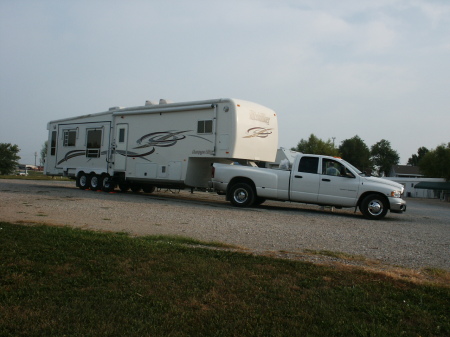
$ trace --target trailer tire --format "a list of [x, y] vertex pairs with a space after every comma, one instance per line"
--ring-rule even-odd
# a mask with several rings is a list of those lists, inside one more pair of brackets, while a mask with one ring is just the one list
[[131, 187], [132, 192], [137, 193], [141, 191], [142, 190], [142, 186], [137, 184], [132, 184]]
[[249, 184], [245, 183], [238, 183], [233, 185], [232, 185], [229, 191], [229, 199], [233, 206], [240, 207], [249, 207], [253, 205], [255, 201], [255, 193], [253, 189]]
[[125, 193], [125, 192], [129, 191], [130, 187], [130, 186], [127, 182], [123, 182], [118, 184], [120, 191]]
[[115, 185], [112, 180], [109, 174], [105, 174], [101, 176], [101, 186], [103, 191], [108, 193], [113, 191], [115, 189]]
[[96, 191], [100, 189], [100, 186], [101, 180], [100, 176], [96, 175], [97, 174], [93, 174], [89, 176], [89, 184], [90, 188], [92, 191]]
[[360, 210], [364, 216], [366, 218], [370, 220], [378, 220], [382, 218], [387, 214], [388, 208], [388, 202], [383, 195], [374, 194], [370, 194], [363, 199], [359, 206]]
[[88, 188], [89, 186], [89, 176], [83, 172], [82, 172], [78, 174], [76, 184], [80, 189], [84, 190]]
[[145, 193], [153, 193], [155, 190], [156, 189], [155, 186], [151, 185], [144, 185], [142, 188]]

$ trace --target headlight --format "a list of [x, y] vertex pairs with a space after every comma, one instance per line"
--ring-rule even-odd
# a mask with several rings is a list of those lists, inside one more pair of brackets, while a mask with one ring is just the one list
[[390, 196], [396, 198], [400, 198], [401, 196], [401, 191], [391, 191], [391, 192]]

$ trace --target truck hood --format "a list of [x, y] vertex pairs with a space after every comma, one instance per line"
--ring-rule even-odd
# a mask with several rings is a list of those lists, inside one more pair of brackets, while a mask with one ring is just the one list
[[403, 191], [404, 187], [400, 184], [390, 180], [382, 178], [376, 177], [364, 177], [363, 179], [366, 181], [373, 183], [386, 185], [401, 191]]

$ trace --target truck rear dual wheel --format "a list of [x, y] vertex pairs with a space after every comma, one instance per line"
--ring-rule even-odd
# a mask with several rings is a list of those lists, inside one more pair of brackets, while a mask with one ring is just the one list
[[384, 196], [375, 194], [371, 194], [363, 199], [359, 207], [361, 212], [367, 219], [374, 220], [378, 220], [382, 218], [387, 214], [388, 208], [388, 202]]
[[253, 189], [249, 184], [245, 183], [237, 183], [230, 188], [229, 195], [229, 199], [232, 205], [239, 207], [249, 207], [254, 204], [256, 195]]

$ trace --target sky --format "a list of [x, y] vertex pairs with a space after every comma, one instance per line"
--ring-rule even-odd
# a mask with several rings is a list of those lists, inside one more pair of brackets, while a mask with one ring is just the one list
[[264, 0], [190, 1], [160, 0], [87, 0], [70, 1], [56, 0], [0, 0], [0, 143], [18, 144], [22, 163], [34, 164], [47, 138], [47, 123], [52, 120], [105, 111], [114, 106], [130, 107], [144, 105], [146, 100], [168, 99], [177, 102], [224, 98], [238, 98], [259, 103], [277, 111], [279, 127], [279, 146], [290, 148], [313, 134], [324, 140], [334, 140], [337, 147], [343, 141], [357, 135], [370, 147], [382, 139], [388, 140], [400, 156], [400, 164], [404, 164], [422, 146], [432, 149], [443, 143], [450, 143], [450, 0]]

